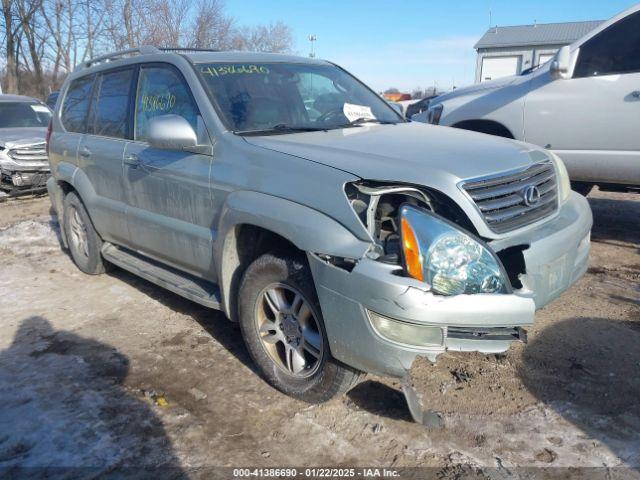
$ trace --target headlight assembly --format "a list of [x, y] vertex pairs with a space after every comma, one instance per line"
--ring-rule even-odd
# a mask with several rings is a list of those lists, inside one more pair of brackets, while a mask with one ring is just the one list
[[433, 292], [444, 295], [450, 295], [484, 293], [508, 293], [510, 288], [506, 275], [497, 256], [482, 243], [449, 222], [425, 210], [408, 205], [403, 205], [400, 210], [402, 256], [406, 272], [412, 277], [429, 284]]
[[561, 204], [565, 202], [568, 198], [571, 192], [571, 188], [570, 179], [566, 168], [563, 161], [553, 152], [549, 151], [552, 160], [555, 166], [559, 191], [559, 199]]

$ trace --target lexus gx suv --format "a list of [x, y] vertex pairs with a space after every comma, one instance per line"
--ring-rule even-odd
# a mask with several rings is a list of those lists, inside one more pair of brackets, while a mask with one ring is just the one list
[[433, 361], [444, 351], [505, 352], [513, 341], [524, 340], [524, 327], [533, 324], [535, 311], [567, 290], [587, 270], [592, 215], [585, 198], [571, 191], [564, 163], [553, 153], [528, 144], [461, 130], [408, 122], [378, 95], [343, 69], [327, 61], [274, 54], [188, 51], [144, 47], [84, 62], [74, 70], [62, 88], [48, 136], [48, 148], [53, 175], [47, 185], [71, 256], [79, 269], [88, 274], [102, 274], [111, 263], [207, 307], [223, 311], [230, 320], [238, 323], [249, 353], [266, 380], [286, 394], [311, 402], [322, 402], [350, 388], [364, 371], [403, 378], [418, 355]]

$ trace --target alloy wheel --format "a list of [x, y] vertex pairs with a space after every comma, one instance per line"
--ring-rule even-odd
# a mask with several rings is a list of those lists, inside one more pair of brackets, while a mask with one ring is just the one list
[[257, 331], [263, 347], [267, 353], [277, 366], [289, 374], [296, 377], [308, 377], [316, 373], [321, 364], [323, 353], [322, 331], [312, 308], [302, 293], [292, 286], [279, 283], [274, 283], [263, 289], [259, 295], [256, 304], [255, 318]]
[[75, 208], [71, 208], [69, 225], [70, 227], [70, 239], [76, 252], [83, 255], [88, 258], [89, 256], [89, 249], [87, 231], [86, 227], [80, 216], [79, 211]]

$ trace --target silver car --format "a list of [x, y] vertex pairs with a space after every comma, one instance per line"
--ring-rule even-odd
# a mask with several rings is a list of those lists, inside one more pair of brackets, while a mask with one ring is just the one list
[[50, 171], [47, 155], [45, 149], [45, 137], [51, 116], [51, 111], [45, 104], [33, 98], [15, 95], [0, 95], [0, 196], [39, 191], [43, 191]]
[[403, 377], [418, 355], [433, 360], [444, 351], [504, 352], [513, 341], [525, 339], [523, 328], [534, 323], [534, 313], [572, 285], [587, 269], [592, 219], [587, 200], [571, 191], [565, 166], [557, 156], [536, 146], [464, 131], [408, 122], [378, 95], [340, 67], [321, 60], [269, 54], [179, 51], [146, 47], [86, 62], [72, 73], [63, 86], [52, 123], [49, 151], [54, 177], [47, 183], [73, 260], [84, 273], [100, 274], [112, 263], [200, 304], [223, 311], [230, 320], [239, 323], [247, 348], [262, 374], [271, 384], [290, 395], [311, 402], [322, 402], [351, 387], [364, 372]]
[[521, 140], [545, 147], [560, 156], [566, 165], [575, 189], [585, 195], [597, 184], [601, 190], [622, 191], [640, 191], [640, 43], [640, 3], [612, 18], [572, 45], [561, 48], [553, 59], [545, 64], [520, 76], [503, 78], [460, 89], [432, 100], [428, 111], [413, 117], [414, 120], [449, 126]]

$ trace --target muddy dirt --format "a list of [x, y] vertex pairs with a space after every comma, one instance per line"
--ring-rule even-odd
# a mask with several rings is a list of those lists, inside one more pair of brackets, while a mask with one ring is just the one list
[[50, 216], [48, 198], [13, 200], [0, 204], [0, 442], [0, 468], [73, 466], [92, 467], [91, 476], [125, 466], [160, 466], [201, 478], [200, 468], [215, 466], [435, 466], [439, 478], [454, 478], [466, 469], [529, 467], [640, 466], [640, 196], [595, 192], [589, 197], [595, 218], [591, 266], [585, 278], [538, 314], [536, 323], [529, 331], [529, 344], [517, 344], [504, 356], [446, 354], [436, 366], [421, 362], [412, 372], [414, 381], [431, 407], [443, 412], [444, 428], [429, 430], [412, 422], [397, 381], [369, 376], [346, 396], [315, 407], [290, 399], [271, 388], [256, 375], [237, 329], [216, 312], [212, 312], [117, 269], [95, 278], [82, 274], [59, 248], [56, 219]]

